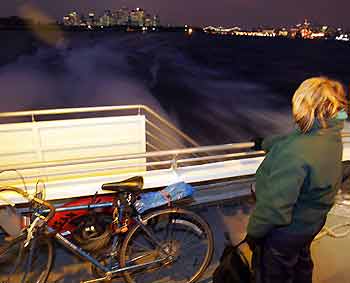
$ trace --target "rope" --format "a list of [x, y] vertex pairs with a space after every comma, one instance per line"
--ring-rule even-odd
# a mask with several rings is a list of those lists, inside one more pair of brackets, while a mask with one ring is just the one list
[[171, 200], [172, 202], [171, 197], [171, 196], [169, 192], [161, 190], [160, 192], [163, 197], [164, 197], [167, 202], [168, 207], [172, 206], [171, 205]]
[[342, 233], [336, 233], [335, 230], [349, 226], [350, 226], [350, 222], [345, 222], [347, 223], [343, 223], [335, 225], [331, 227], [328, 227], [324, 226], [314, 239], [315, 242], [325, 236], [329, 236], [335, 238], [341, 238], [345, 237], [350, 234], [350, 228], [346, 231]]

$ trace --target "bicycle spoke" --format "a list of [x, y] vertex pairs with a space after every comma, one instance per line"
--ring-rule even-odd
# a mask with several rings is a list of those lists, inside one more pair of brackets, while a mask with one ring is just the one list
[[156, 247], [162, 248], [161, 247], [159, 243], [162, 242], [158, 240], [154, 232], [150, 232], [150, 231], [146, 226], [142, 224], [141, 227], [141, 228], [146, 234], [146, 236], [148, 236], [149, 241]]
[[[182, 267], [182, 268], [177, 269], [177, 272], [185, 276], [187, 282], [188, 281], [189, 281], [192, 274], [191, 274], [193, 271], [194, 270], [190, 270], [190, 271], [189, 273], [188, 271], [189, 270], [187, 266], [185, 265], [183, 266]], [[189, 276], [188, 277], [188, 273], [191, 275]], [[187, 272], [185, 273], [186, 270]]]
[[[165, 238], [163, 239], [167, 241], [170, 239], [176, 239], [176, 235], [175, 233], [174, 235], [174, 230], [176, 226], [176, 218], [175, 216], [173, 217], [169, 217], [169, 222], [167, 226], [167, 234]], [[173, 236], [175, 235], [175, 237]]]
[[146, 257], [154, 254], [153, 250], [152, 252], [145, 253], [139, 256], [137, 256], [134, 258], [128, 260], [128, 264], [130, 262], [132, 262], [142, 259]]
[[201, 239], [193, 235], [193, 233], [191, 233], [191, 235], [190, 233], [186, 239], [184, 239], [184, 241], [182, 245], [183, 247], [187, 246], [191, 243], [193, 242], [197, 243], [201, 241]]
[[[152, 265], [136, 271], [131, 270], [124, 273], [127, 283], [166, 283], [171, 282], [184, 283], [196, 280], [204, 270], [208, 263], [212, 254], [212, 240], [211, 233], [206, 223], [193, 213], [182, 209], [174, 210], [170, 209], [157, 212], [144, 216], [145, 222], [145, 226], [139, 225], [134, 227], [127, 236], [123, 244], [121, 251], [121, 266], [131, 266], [134, 264], [151, 263], [153, 261], [162, 260], [157, 264]], [[145, 251], [149, 246], [155, 247], [154, 251]]]
[[188, 241], [182, 245], [182, 248], [187, 250], [188, 249], [192, 249], [196, 247], [203, 246], [201, 245], [206, 245], [207, 241], [194, 241], [194, 244], [190, 244], [193, 243]]
[[150, 247], [146, 247], [145, 245], [138, 242], [139, 241], [134, 240], [133, 243], [134, 244], [140, 248], [142, 248], [146, 251], [151, 250], [151, 248]]

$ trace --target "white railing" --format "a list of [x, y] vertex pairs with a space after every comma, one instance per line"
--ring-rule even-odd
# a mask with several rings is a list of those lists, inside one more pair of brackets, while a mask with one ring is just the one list
[[[172, 148], [183, 148], [189, 146], [195, 147], [200, 145], [197, 142], [180, 130], [172, 123], [167, 120], [145, 105], [126, 105], [124, 106], [109, 106], [93, 107], [71, 108], [58, 109], [36, 110], [27, 111], [7, 112], [0, 113], [0, 119], [15, 119], [15, 121], [23, 121], [23, 119], [29, 118], [32, 122], [39, 121], [48, 116], [53, 116], [58, 118], [64, 116], [75, 115], [81, 118], [81, 115], [86, 113], [93, 114], [112, 112], [118, 112], [118, 115], [122, 115], [124, 111], [128, 115], [133, 114], [146, 115], [146, 135], [150, 138], [147, 142], [149, 146], [156, 150], [161, 150], [163, 146], [167, 146], [167, 149]], [[154, 145], [154, 140], [156, 140], [158, 144]], [[162, 136], [162, 140], [158, 138]]]
[[[228, 160], [251, 158], [264, 155], [264, 151], [257, 151], [251, 150], [255, 143], [248, 142], [246, 143], [239, 143], [211, 146], [207, 146], [181, 149], [133, 154], [117, 155], [101, 156], [94, 158], [81, 158], [43, 162], [38, 162], [0, 166], [0, 173], [3, 172], [16, 170], [18, 171], [38, 169], [56, 168], [61, 167], [67, 167], [67, 170], [40, 175], [36, 174], [32, 176], [26, 174], [26, 178], [38, 178], [71, 175], [76, 175], [121, 169], [142, 168], [146, 166], [149, 168], [155, 168], [159, 166], [164, 166], [169, 169], [171, 168], [175, 169], [180, 167], [197, 165]], [[101, 165], [99, 168], [98, 164], [120, 161], [129, 161], [134, 159], [139, 160], [149, 160], [153, 158], [165, 158], [165, 160], [159, 161], [151, 161], [131, 163], [127, 162], [125, 165], [120, 164], [109, 166]], [[85, 165], [88, 164], [95, 164], [94, 168], [78, 169], [76, 165]], [[206, 156], [194, 155], [199, 153], [206, 153]], [[240, 152], [236, 152], [226, 153], [229, 151], [236, 151], [240, 149]], [[73, 170], [69, 167], [74, 165]], [[1, 181], [11, 180], [12, 178]], [[195, 157], [187, 157], [193, 155]], [[216, 152], [224, 152], [225, 153], [218, 153]]]
[[[49, 115], [55, 116], [64, 114], [91, 113], [114, 111], [137, 111], [137, 114], [144, 115], [143, 111], [148, 111], [153, 120], [158, 120], [160, 124], [165, 125], [167, 129], [160, 127], [157, 133], [153, 132], [154, 138], [163, 140], [164, 131], [175, 132], [171, 136], [193, 145], [183, 149], [184, 144], [175, 149], [159, 150], [155, 145], [153, 151], [125, 154], [104, 155], [95, 157], [88, 157], [54, 160], [39, 162], [8, 164], [0, 164], [0, 173], [11, 172], [17, 172], [25, 177], [29, 190], [33, 190], [38, 179], [43, 180], [46, 185], [49, 199], [57, 199], [74, 197], [94, 194], [104, 182], [118, 181], [137, 174], [144, 176], [146, 189], [168, 185], [179, 180], [190, 182], [199, 182], [254, 175], [257, 168], [264, 158], [264, 151], [253, 151], [254, 142], [250, 142], [208, 146], [200, 146], [180, 131], [173, 125], [147, 107], [140, 105], [132, 106], [114, 106], [72, 109], [44, 110], [9, 113], [0, 113], [0, 118], [7, 119], [29, 117], [34, 121], [41, 120], [42, 116]], [[350, 134], [349, 127], [346, 127], [343, 133], [344, 150], [343, 159], [349, 159], [350, 153]], [[14, 183], [18, 184], [22, 183], [19, 177], [14, 175], [0, 174], [0, 182], [8, 184]], [[19, 199], [14, 202], [21, 202]]]

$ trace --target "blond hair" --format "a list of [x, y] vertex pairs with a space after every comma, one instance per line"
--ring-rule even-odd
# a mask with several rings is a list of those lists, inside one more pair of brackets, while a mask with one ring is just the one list
[[302, 132], [305, 133], [311, 129], [316, 119], [318, 120], [322, 128], [328, 128], [327, 120], [335, 117], [338, 111], [347, 108], [347, 104], [344, 87], [340, 82], [323, 77], [314, 77], [304, 81], [295, 92], [292, 99], [292, 110], [294, 119]]

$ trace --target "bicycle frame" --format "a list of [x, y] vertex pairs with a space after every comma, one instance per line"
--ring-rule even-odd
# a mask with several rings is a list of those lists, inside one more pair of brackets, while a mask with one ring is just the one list
[[[99, 262], [97, 259], [81, 248], [70, 241], [61, 234], [56, 232], [55, 237], [57, 242], [67, 249], [77, 254], [91, 263], [96, 267], [105, 273], [105, 277], [98, 278], [93, 280], [87, 281], [85, 282], [94, 282], [107, 279], [111, 279], [115, 274], [127, 271], [134, 270], [150, 266], [164, 261], [167, 257], [159, 259], [146, 263], [127, 267], [119, 268], [119, 264], [120, 263], [116, 262], [115, 266], [111, 266], [107, 267]], [[159, 246], [157, 241], [144, 225], [140, 216], [135, 217], [135, 221], [141, 226], [146, 233], [151, 239], [154, 245]], [[113, 240], [112, 249], [110, 253], [111, 257], [115, 254], [119, 247], [119, 243], [120, 237], [119, 235], [114, 235]], [[52, 228], [48, 227], [49, 234], [55, 231]], [[135, 261], [136, 259], [132, 260]]]
[[[65, 237], [66, 235], [65, 231], [59, 232], [49, 225], [50, 221], [49, 221], [46, 226], [49, 235], [54, 235], [53, 239], [60, 245], [94, 265], [96, 268], [105, 273], [104, 277], [93, 279], [84, 282], [95, 282], [112, 279], [114, 275], [127, 271], [135, 270], [148, 267], [162, 262], [167, 259], [168, 256], [145, 263], [121, 268], [118, 261], [112, 264], [111, 262], [104, 264], [100, 263], [98, 259]], [[55, 212], [67, 212], [85, 210], [85, 214], [77, 214], [80, 216], [88, 213], [89, 209], [97, 209], [101, 208], [106, 209], [110, 209], [114, 206], [114, 202], [107, 202], [105, 203], [100, 203], [85, 205], [72, 206], [57, 208]], [[146, 227], [142, 220], [141, 216], [138, 213], [137, 216], [133, 218], [136, 224], [140, 225], [147, 235], [148, 235], [154, 246], [162, 249], [164, 254], [168, 254], [158, 243], [156, 238], [152, 234]], [[109, 256], [113, 257], [117, 252], [119, 250], [121, 241], [123, 238], [124, 233], [114, 235]], [[45, 209], [34, 213], [35, 217], [43, 219], [50, 211]], [[146, 254], [131, 260], [130, 263], [139, 259], [148, 254]], [[123, 211], [123, 205], [118, 210]], [[30, 225], [27, 228], [29, 229]]]

